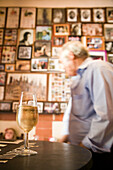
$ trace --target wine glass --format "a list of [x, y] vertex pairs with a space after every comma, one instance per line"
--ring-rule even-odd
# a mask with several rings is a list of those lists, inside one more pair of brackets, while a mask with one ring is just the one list
[[29, 149], [28, 144], [28, 135], [29, 131], [31, 131], [34, 126], [36, 126], [38, 119], [38, 114], [37, 99], [35, 94], [28, 92], [21, 92], [20, 100], [16, 115], [16, 120], [19, 126], [24, 132], [24, 148], [19, 152], [19, 156], [20, 155], [24, 156], [37, 154], [37, 152]]

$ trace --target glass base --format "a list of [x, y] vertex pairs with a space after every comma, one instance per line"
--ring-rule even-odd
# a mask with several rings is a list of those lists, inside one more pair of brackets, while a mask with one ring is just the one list
[[28, 149], [23, 149], [19, 151], [18, 150], [18, 155], [21, 156], [25, 156], [36, 155], [37, 153], [38, 152]]

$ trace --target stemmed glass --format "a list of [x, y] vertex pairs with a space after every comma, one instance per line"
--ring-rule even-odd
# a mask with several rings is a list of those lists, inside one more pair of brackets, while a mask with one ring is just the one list
[[24, 156], [37, 154], [37, 152], [29, 149], [28, 142], [28, 135], [29, 131], [31, 131], [34, 126], [36, 126], [38, 119], [38, 114], [37, 99], [35, 94], [28, 92], [22, 92], [20, 98], [19, 106], [17, 110], [16, 116], [16, 120], [19, 126], [24, 132], [24, 148], [19, 151], [19, 155], [20, 155]]

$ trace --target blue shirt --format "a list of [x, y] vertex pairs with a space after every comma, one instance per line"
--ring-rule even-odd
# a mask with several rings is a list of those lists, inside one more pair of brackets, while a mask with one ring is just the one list
[[[81, 142], [87, 147], [91, 149], [95, 152], [109, 152], [111, 147], [113, 143], [113, 65], [107, 62], [106, 62], [99, 60], [92, 60], [91, 58], [87, 58], [78, 69], [76, 78], [74, 79], [73, 80], [71, 87], [71, 98], [68, 106], [68, 110], [64, 116], [63, 121], [64, 119], [64, 123], [69, 121], [69, 127], [67, 123], [64, 127], [68, 127], [67, 131], [69, 131], [69, 139], [72, 144], [78, 144]], [[66, 134], [66, 130], [65, 133]]]

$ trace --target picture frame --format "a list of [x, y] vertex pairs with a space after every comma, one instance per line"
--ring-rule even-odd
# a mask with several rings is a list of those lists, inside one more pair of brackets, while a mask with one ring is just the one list
[[107, 61], [107, 54], [105, 50], [96, 51], [92, 50], [90, 50], [89, 53], [90, 57], [94, 59], [95, 60], [96, 59], [100, 59], [106, 61]]
[[113, 41], [113, 24], [104, 24], [104, 31], [105, 41]]
[[38, 8], [37, 11], [37, 25], [51, 25], [52, 23], [52, 8]]
[[2, 51], [3, 47], [1, 45], [0, 47], [0, 63], [2, 63]]
[[36, 26], [36, 40], [41, 40], [50, 41], [52, 37], [52, 26]]
[[65, 16], [66, 18], [65, 13], [65, 8], [54, 8], [52, 9], [53, 23], [57, 24], [56, 23], [58, 24], [61, 23], [65, 23]]
[[31, 64], [30, 60], [17, 60], [16, 63], [16, 70], [19, 71], [30, 71], [31, 67], [30, 66], [30, 62]]
[[15, 70], [15, 64], [5, 64], [5, 72], [14, 72]]
[[18, 7], [9, 7], [7, 13], [7, 19], [6, 24], [6, 28], [18, 28], [19, 26], [19, 22], [20, 8]]
[[81, 36], [77, 36], [72, 35], [68, 36], [68, 41], [81, 41]]
[[20, 27], [21, 28], [35, 28], [35, 24], [36, 18], [35, 19], [36, 15], [36, 8], [32, 7], [31, 8], [27, 7], [22, 7], [21, 10]]
[[0, 28], [4, 28], [5, 27], [5, 23], [6, 13], [6, 8], [2, 7], [0, 9]]
[[11, 63], [9, 64], [14, 63], [15, 63], [16, 53], [16, 47], [14, 46], [3, 46], [2, 55], [2, 63], [6, 64], [4, 63]]
[[80, 17], [81, 15], [80, 19], [81, 17], [81, 22], [91, 22], [91, 9], [85, 9], [87, 8], [83, 9], [80, 9]]
[[98, 23], [100, 24], [94, 23], [90, 24], [82, 24], [82, 32], [83, 36], [103, 36], [103, 33], [102, 24]]
[[18, 105], [19, 107], [19, 102], [13, 102], [12, 105], [12, 109], [13, 113], [16, 113], [17, 111]]
[[60, 111], [61, 113], [65, 113], [66, 110], [68, 105], [67, 103], [60, 103]]
[[60, 107], [58, 102], [44, 102], [44, 106], [43, 111], [44, 114], [60, 114]]
[[3, 43], [4, 30], [5, 29], [0, 29], [0, 45], [4, 44]]
[[6, 72], [0, 72], [0, 85], [5, 85], [6, 79]]
[[105, 22], [105, 10], [101, 8], [93, 8], [93, 21], [96, 22]]
[[78, 18], [78, 9], [76, 8], [68, 8], [67, 11], [67, 22], [72, 22], [70, 23], [74, 22], [77, 22]]
[[39, 115], [40, 114], [43, 113], [43, 102], [37, 102], [38, 110]]
[[107, 20], [108, 23], [113, 23], [113, 7], [108, 7], [110, 8], [106, 8], [106, 12]]
[[41, 40], [39, 41], [35, 41], [34, 46], [34, 58], [41, 57], [51, 57], [51, 41], [45, 41]]
[[61, 47], [52, 47], [52, 58], [58, 58], [59, 57], [59, 53], [61, 49]]
[[4, 98], [4, 86], [0, 86], [0, 100], [3, 100]]
[[105, 45], [105, 50], [108, 52], [113, 53], [113, 42], [109, 41], [107, 42], [106, 40]]
[[108, 54], [107, 57], [108, 63], [109, 61], [112, 65], [113, 63], [113, 54]]
[[61, 64], [59, 59], [57, 58], [49, 58], [48, 65], [48, 71], [54, 71], [61, 72], [65, 72], [65, 70], [63, 68], [62, 64]]
[[34, 29], [19, 29], [18, 34], [19, 34], [18, 43], [20, 45], [24, 45], [28, 46], [33, 44], [34, 40], [34, 36], [35, 32]]
[[82, 36], [82, 41], [86, 47], [90, 50], [97, 50], [95, 51], [100, 50], [98, 51], [102, 50], [105, 50], [104, 37], [100, 36], [102, 37], [98, 36], [84, 36], [83, 38]]
[[52, 46], [60, 47], [65, 43], [67, 42], [67, 37], [65, 36], [53, 36], [52, 42]]
[[5, 71], [5, 64], [0, 64], [0, 71]]
[[71, 24], [70, 33], [72, 36], [81, 36], [81, 23], [73, 23], [75, 24]]
[[48, 67], [48, 61], [47, 57], [40, 57], [35, 59], [34, 57], [31, 61], [31, 71], [36, 71], [34, 72], [41, 71], [47, 71]]
[[[22, 91], [32, 92], [36, 93], [37, 97], [37, 100], [40, 101], [45, 101], [47, 96], [47, 74], [42, 73], [38, 74], [34, 73], [24, 73], [26, 72], [21, 73], [17, 73], [13, 72], [15, 73], [7, 73], [7, 79], [5, 95], [5, 100], [8, 100], [15, 101], [19, 100], [21, 92]], [[15, 96], [15, 92], [16, 90], [16, 94]], [[27, 96], [26, 97], [27, 99]]]
[[30, 60], [32, 56], [32, 46], [18, 46], [18, 52], [17, 59], [24, 60]]
[[68, 24], [55, 24], [53, 25], [53, 29], [54, 33], [53, 31], [54, 36], [60, 36], [58, 35], [65, 36], [66, 36], [70, 34], [70, 25]]
[[11, 112], [12, 110], [12, 102], [4, 102], [0, 101], [0, 112]]
[[18, 32], [17, 29], [5, 29], [4, 41], [4, 45], [16, 45], [17, 43], [17, 36]]

